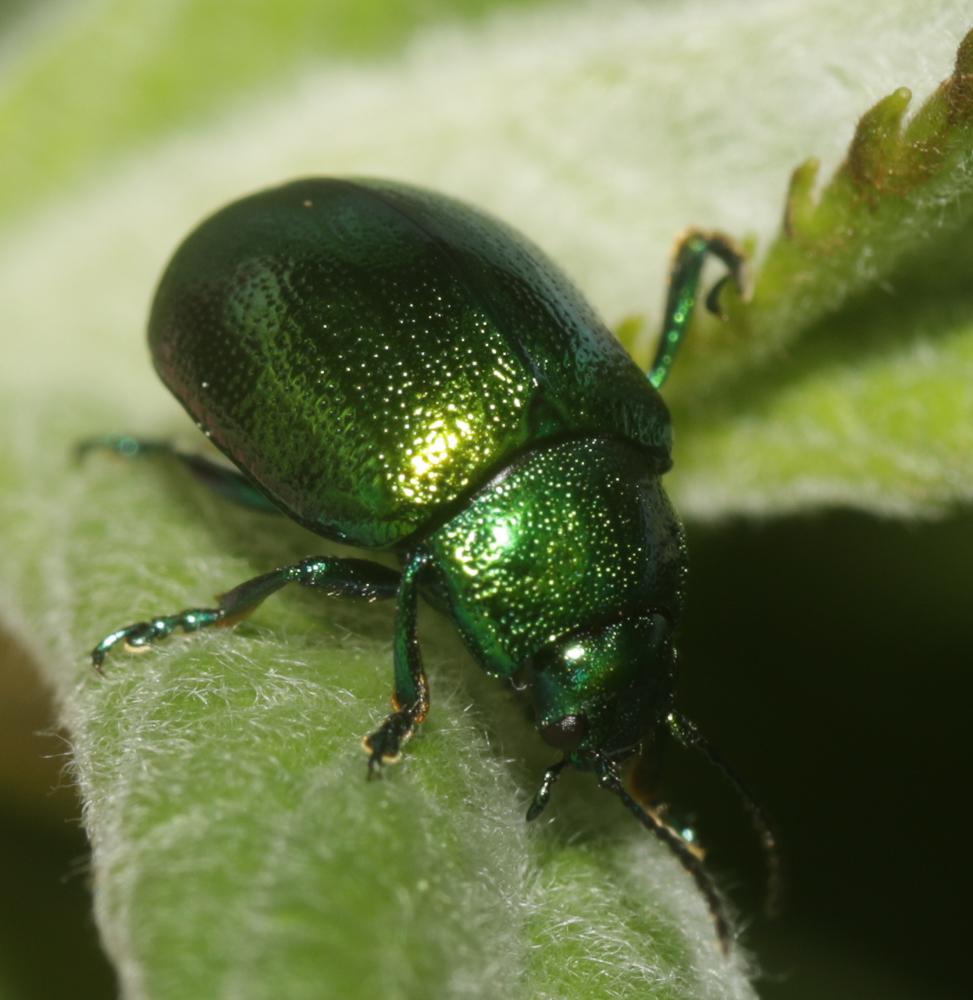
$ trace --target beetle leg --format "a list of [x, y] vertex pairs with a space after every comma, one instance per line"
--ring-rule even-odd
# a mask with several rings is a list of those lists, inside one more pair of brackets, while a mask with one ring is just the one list
[[690, 229], [677, 241], [671, 269], [662, 332], [656, 355], [648, 374], [649, 381], [657, 389], [665, 382], [674, 361], [676, 353], [689, 325], [694, 309], [700, 276], [707, 255], [715, 256], [726, 265], [730, 273], [715, 286], [706, 299], [706, 306], [711, 312], [723, 318], [718, 299], [719, 294], [728, 279], [732, 280], [742, 294], [746, 290], [745, 253], [731, 238], [718, 232]]
[[382, 764], [398, 762], [401, 755], [401, 747], [412, 735], [416, 726], [422, 723], [429, 711], [429, 695], [428, 682], [423, 668], [417, 633], [418, 579], [427, 562], [427, 556], [420, 554], [406, 560], [399, 589], [394, 642], [394, 690], [392, 698], [393, 712], [387, 716], [381, 727], [363, 739], [363, 747], [369, 755], [368, 772], [370, 777], [379, 775]]
[[106, 450], [126, 458], [162, 454], [175, 458], [202, 484], [224, 498], [245, 508], [278, 515], [282, 513], [278, 507], [238, 472], [220, 463], [190, 452], [185, 452], [164, 441], [137, 438], [129, 435], [107, 435], [84, 440], [76, 446], [76, 454], [79, 459], [96, 450]]
[[311, 557], [248, 580], [218, 597], [217, 607], [188, 609], [171, 615], [161, 616], [114, 631], [104, 638], [91, 652], [92, 664], [100, 672], [105, 655], [121, 641], [127, 650], [139, 652], [178, 629], [188, 633], [210, 626], [232, 624], [249, 614], [268, 596], [290, 583], [326, 591], [329, 596], [374, 600], [394, 597], [398, 590], [399, 575], [396, 571], [369, 561], [322, 556]]
[[536, 793], [526, 814], [526, 820], [530, 822], [540, 816], [549, 802], [551, 790], [563, 769], [569, 762], [567, 756], [546, 769], [541, 784]]

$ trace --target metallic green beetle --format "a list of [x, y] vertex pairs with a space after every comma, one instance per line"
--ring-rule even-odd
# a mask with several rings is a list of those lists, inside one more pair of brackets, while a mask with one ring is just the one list
[[662, 729], [704, 752], [737, 785], [771, 855], [774, 839], [756, 804], [697, 729], [673, 707], [674, 653], [672, 635], [681, 611], [687, 566], [682, 528], [660, 484], [670, 465], [670, 417], [658, 391], [689, 321], [704, 258], [712, 252], [741, 283], [742, 256], [727, 238], [692, 230], [676, 248], [660, 352], [647, 378], [564, 275], [532, 243], [496, 220], [453, 199], [404, 185], [369, 180], [304, 179], [236, 201], [201, 224], [178, 249], [158, 286], [149, 323], [150, 350], [161, 378], [240, 473], [161, 444], [117, 436], [90, 443], [127, 453], [170, 451], [211, 487], [249, 506], [283, 513], [319, 535], [364, 548], [392, 550], [401, 560], [401, 573], [369, 561], [318, 555], [245, 582], [221, 597], [217, 606], [162, 616], [112, 632], [92, 650], [96, 668], [116, 643], [139, 649], [180, 629], [188, 632], [240, 617], [289, 582], [320, 589], [330, 595], [396, 599], [393, 711], [365, 741], [370, 771], [393, 759], [429, 711], [429, 693], [415, 630], [419, 594], [451, 615], [476, 660], [492, 675], [519, 679], [532, 702], [539, 734], [563, 755], [547, 772], [527, 816], [539, 815], [563, 766], [589, 770], [678, 855], [708, 900], [724, 948], [730, 936], [721, 901], [698, 858], [680, 837], [624, 788], [618, 766]]

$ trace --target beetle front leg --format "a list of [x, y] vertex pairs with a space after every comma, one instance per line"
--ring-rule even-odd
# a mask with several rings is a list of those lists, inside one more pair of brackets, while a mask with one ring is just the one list
[[656, 355], [648, 373], [648, 379], [655, 388], [660, 388], [667, 378], [694, 311], [699, 281], [705, 259], [712, 254], [726, 265], [730, 273], [714, 285], [707, 296], [705, 304], [709, 311], [719, 316], [723, 316], [719, 303], [719, 295], [727, 280], [732, 280], [741, 294], [746, 291], [747, 277], [745, 271], [746, 256], [742, 248], [729, 237], [719, 232], [690, 229], [682, 235], [676, 245], [671, 268], [662, 331]]
[[417, 631], [418, 577], [426, 565], [427, 557], [421, 554], [408, 559], [403, 570], [399, 592], [394, 635], [394, 690], [391, 701], [394, 711], [388, 715], [380, 728], [363, 739], [363, 747], [369, 755], [368, 772], [370, 777], [379, 775], [382, 764], [398, 762], [401, 756], [401, 746], [412, 736], [416, 726], [423, 722], [429, 710], [429, 691], [427, 678], [423, 669]]

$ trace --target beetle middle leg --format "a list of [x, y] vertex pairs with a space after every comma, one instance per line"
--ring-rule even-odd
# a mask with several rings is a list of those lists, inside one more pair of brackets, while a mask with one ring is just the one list
[[216, 607], [187, 609], [174, 614], [160, 616], [113, 631], [91, 651], [92, 665], [100, 672], [105, 657], [111, 649], [121, 642], [128, 651], [141, 651], [179, 629], [188, 633], [210, 626], [231, 624], [250, 614], [264, 599], [290, 583], [326, 591], [329, 596], [358, 598], [372, 601], [394, 597], [399, 589], [399, 575], [396, 571], [366, 560], [320, 556], [311, 557], [248, 580], [218, 597]]
[[80, 458], [95, 450], [105, 450], [126, 458], [146, 457], [153, 455], [163, 455], [174, 458], [188, 470], [198, 482], [219, 495], [244, 508], [272, 514], [282, 515], [282, 511], [268, 498], [238, 472], [220, 463], [194, 453], [180, 450], [167, 441], [137, 438], [133, 436], [114, 434], [84, 440], [76, 446], [76, 454]]

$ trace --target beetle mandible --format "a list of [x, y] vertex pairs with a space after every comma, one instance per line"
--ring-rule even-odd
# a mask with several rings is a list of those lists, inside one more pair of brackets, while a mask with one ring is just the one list
[[[217, 605], [153, 618], [109, 633], [91, 652], [97, 669], [115, 644], [138, 650], [180, 629], [187, 632], [241, 617], [290, 582], [336, 596], [395, 600], [393, 711], [365, 740], [370, 774], [394, 759], [428, 713], [430, 701], [416, 630], [418, 596], [448, 612], [477, 662], [491, 675], [522, 680], [542, 740], [560, 752], [529, 807], [528, 820], [539, 815], [565, 765], [590, 772], [677, 855], [706, 897], [724, 951], [731, 934], [720, 897], [695, 852], [621, 781], [620, 765], [659, 731], [700, 750], [737, 786], [775, 869], [774, 837], [759, 806], [712, 746], [674, 705], [674, 632], [683, 602], [686, 562], [683, 531], [660, 483], [670, 466], [671, 432], [667, 409], [659, 393], [691, 317], [704, 259], [714, 254], [742, 288], [743, 255], [727, 236], [692, 229], [676, 244], [659, 351], [646, 376], [570, 282], [539, 249], [506, 225], [454, 199], [397, 183], [355, 179], [304, 179], [242, 198], [207, 218], [179, 247], [162, 276], [151, 310], [148, 337], [156, 370], [198, 425], [240, 472], [158, 442], [117, 436], [84, 443], [127, 454], [169, 452], [205, 483], [243, 505], [283, 514], [321, 536], [364, 548], [392, 550], [402, 571], [362, 559], [314, 556], [251, 579], [220, 596]], [[720, 281], [706, 302], [715, 312]]]

